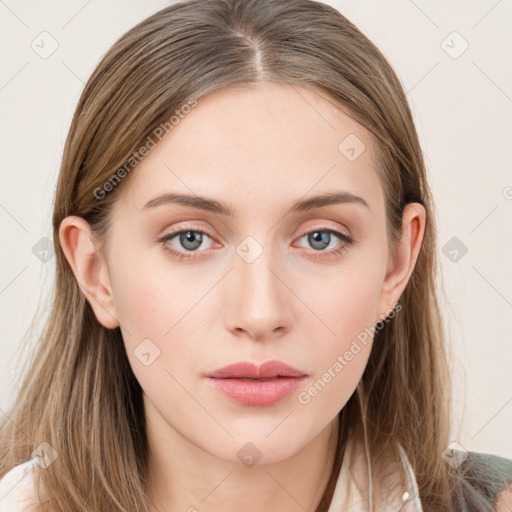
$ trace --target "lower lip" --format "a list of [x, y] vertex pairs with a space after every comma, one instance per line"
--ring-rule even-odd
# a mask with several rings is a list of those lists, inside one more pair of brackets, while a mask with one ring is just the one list
[[217, 378], [209, 378], [210, 383], [219, 391], [243, 405], [252, 406], [268, 406], [273, 405], [279, 402], [299, 387], [305, 376], [300, 377], [279, 377], [271, 380], [263, 381], [247, 381], [237, 378], [227, 378], [223, 379]]

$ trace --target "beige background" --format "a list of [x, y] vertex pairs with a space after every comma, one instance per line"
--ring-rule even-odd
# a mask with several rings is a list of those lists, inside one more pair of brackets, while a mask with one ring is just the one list
[[[440, 257], [447, 296], [443, 306], [451, 345], [457, 422], [452, 437], [467, 449], [499, 454], [512, 458], [512, 338], [509, 325], [512, 318], [512, 148], [512, 35], [512, 4], [510, 0], [453, 1], [449, 2], [355, 0], [326, 2], [340, 10], [379, 46], [399, 74], [412, 107], [423, 147], [437, 206]], [[41, 254], [40, 239], [51, 236], [50, 224], [52, 196], [67, 128], [83, 85], [104, 52], [124, 31], [170, 2], [161, 1], [111, 0], [107, 2], [75, 0], [37, 2], [33, 1], [0, 0], [0, 152], [1, 164], [0, 213], [1, 246], [0, 285], [1, 334], [0, 339], [0, 415], [8, 410], [19, 382], [17, 349], [39, 303], [43, 319], [49, 305], [44, 298], [54, 276], [53, 257], [45, 264], [31, 251]], [[45, 37], [44, 48], [50, 49], [53, 39], [59, 47], [45, 59], [31, 47]], [[462, 258], [462, 243], [468, 249]]]

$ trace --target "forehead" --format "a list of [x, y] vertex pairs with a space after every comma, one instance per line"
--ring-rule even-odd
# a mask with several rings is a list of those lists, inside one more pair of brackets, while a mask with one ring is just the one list
[[344, 191], [363, 196], [377, 212], [384, 205], [382, 188], [375, 167], [375, 151], [373, 138], [367, 130], [331, 102], [305, 87], [265, 83], [253, 88], [223, 88], [200, 99], [144, 158], [132, 172], [121, 203], [140, 209], [155, 195], [171, 191], [220, 198], [244, 212], [244, 205], [261, 206], [264, 202], [266, 210], [305, 197], [329, 191]]

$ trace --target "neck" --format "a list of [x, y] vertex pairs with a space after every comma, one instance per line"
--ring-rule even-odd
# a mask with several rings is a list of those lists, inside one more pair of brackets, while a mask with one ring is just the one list
[[279, 511], [294, 512], [315, 511], [322, 497], [328, 482], [333, 464], [338, 433], [338, 416], [333, 421], [305, 446], [287, 459], [270, 464], [259, 464], [249, 467], [235, 461], [220, 459], [192, 443], [162, 420], [153, 420], [147, 423], [148, 450], [148, 495], [153, 507], [150, 512], [202, 512], [222, 510], [226, 512], [248, 512]]

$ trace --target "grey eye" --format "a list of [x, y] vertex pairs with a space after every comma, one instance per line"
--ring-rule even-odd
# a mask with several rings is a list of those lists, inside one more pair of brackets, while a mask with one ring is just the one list
[[179, 241], [185, 249], [192, 251], [200, 247], [203, 241], [203, 236], [201, 233], [193, 231], [186, 231], [179, 233]]
[[312, 247], [321, 250], [328, 246], [330, 242], [331, 238], [331, 233], [324, 231], [314, 231], [307, 235], [308, 239], [308, 243], [311, 243]]

